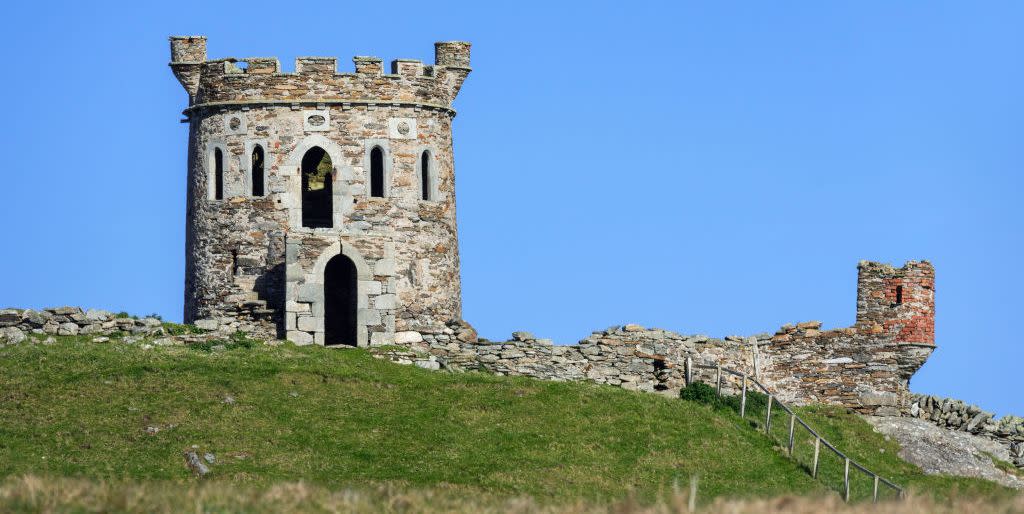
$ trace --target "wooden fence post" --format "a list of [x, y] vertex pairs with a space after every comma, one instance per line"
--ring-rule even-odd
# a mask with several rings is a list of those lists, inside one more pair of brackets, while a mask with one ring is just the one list
[[850, 479], [849, 475], [850, 465], [850, 460], [847, 456], [845, 459], [844, 476], [844, 501], [848, 503], [850, 495]]
[[698, 490], [698, 479], [696, 475], [692, 475], [690, 482], [690, 493], [688, 497], [688, 511], [692, 513], [696, 511], [696, 502]]
[[790, 413], [789, 427], [788, 448], [788, 453], [792, 458], [794, 447], [794, 439], [795, 417], [795, 413]]
[[717, 376], [716, 380], [717, 384], [717, 392], [718, 396], [722, 396], [722, 369], [721, 364], [717, 364]]
[[692, 383], [692, 359], [688, 356], [685, 361], [685, 376], [686, 386], [689, 387]]
[[742, 378], [742, 393], [741, 399], [740, 412], [741, 418], [745, 418], [745, 412], [747, 396], [747, 377], [746, 373], [743, 373]]
[[874, 475], [873, 494], [873, 503], [877, 503], [878, 497], [878, 493], [879, 479], [878, 474]]
[[812, 478], [817, 478], [818, 467], [819, 461], [819, 457], [821, 438], [816, 436], [815, 442], [814, 455], [813, 459], [812, 472]]
[[769, 394], [768, 399], [766, 413], [766, 417], [765, 426], [766, 434], [770, 434], [771, 422], [771, 413], [773, 400], [773, 396]]

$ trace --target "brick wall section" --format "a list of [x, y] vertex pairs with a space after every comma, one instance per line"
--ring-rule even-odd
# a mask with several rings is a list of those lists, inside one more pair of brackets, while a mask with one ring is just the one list
[[927, 262], [910, 262], [902, 268], [895, 268], [885, 264], [866, 262], [859, 264], [857, 325], [877, 330], [881, 329], [885, 334], [894, 334], [898, 342], [908, 343], [934, 344], [934, 296], [935, 282], [933, 266]]

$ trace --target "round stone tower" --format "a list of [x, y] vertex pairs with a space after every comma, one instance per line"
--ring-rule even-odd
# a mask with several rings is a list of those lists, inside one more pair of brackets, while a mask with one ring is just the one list
[[354, 57], [355, 72], [339, 73], [334, 57], [303, 57], [296, 59], [295, 73], [282, 73], [277, 58], [207, 60], [205, 36], [171, 37], [171, 69], [189, 94], [189, 106], [184, 112], [189, 128], [185, 293], [184, 320], [204, 327], [246, 331], [261, 336], [285, 337], [299, 344], [367, 346], [394, 343], [396, 331], [441, 332], [446, 322], [462, 317], [457, 237], [451, 105], [470, 70], [468, 42], [436, 42], [434, 66], [403, 58], [391, 62], [391, 74], [385, 74], [379, 57]]

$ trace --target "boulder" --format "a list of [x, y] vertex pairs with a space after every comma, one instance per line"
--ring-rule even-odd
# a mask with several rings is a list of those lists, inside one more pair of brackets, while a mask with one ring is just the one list
[[203, 477], [211, 472], [209, 468], [204, 464], [195, 451], [186, 451], [184, 455], [187, 465], [194, 474], [199, 477]]
[[520, 341], [525, 341], [535, 339], [534, 335], [532, 333], [524, 331], [517, 331], [512, 333], [513, 340]]
[[79, 331], [80, 331], [79, 326], [75, 323], [69, 322], [59, 324], [57, 332], [58, 335], [67, 336], [74, 335], [78, 335]]
[[219, 322], [214, 319], [200, 319], [194, 321], [194, 325], [198, 328], [204, 330], [216, 330], [219, 326]]
[[53, 315], [45, 311], [40, 311], [28, 310], [23, 313], [23, 318], [28, 324], [38, 328], [43, 327], [48, 321], [52, 319]]
[[983, 423], [992, 417], [992, 415], [988, 413], [984, 412], [978, 412], [968, 423], [965, 429], [969, 432], [975, 432], [979, 425]]
[[6, 327], [0, 328], [0, 343], [12, 344], [16, 344], [24, 341], [27, 337], [21, 330], [12, 326], [10, 327]]
[[77, 307], [65, 306], [60, 307], [52, 308], [45, 309], [55, 315], [65, 315], [65, 316], [77, 314], [81, 314], [82, 312], [81, 308]]
[[22, 316], [20, 312], [16, 310], [12, 309], [4, 309], [0, 311], [0, 327], [4, 327], [16, 325], [21, 322]]
[[89, 309], [85, 314], [85, 319], [91, 321], [107, 321], [114, 315], [108, 311], [96, 309]]
[[1010, 456], [1016, 459], [1020, 458], [1024, 458], [1024, 442], [1018, 442], [1010, 445]]

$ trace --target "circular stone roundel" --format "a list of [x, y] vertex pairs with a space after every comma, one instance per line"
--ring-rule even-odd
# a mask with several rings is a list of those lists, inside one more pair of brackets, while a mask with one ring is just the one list
[[403, 121], [397, 125], [397, 129], [400, 134], [405, 135], [409, 134], [410, 130], [410, 126], [407, 122]]
[[310, 126], [318, 127], [323, 125], [326, 120], [324, 116], [317, 114], [316, 115], [312, 115], [307, 118], [307, 121]]
[[236, 117], [232, 117], [229, 122], [229, 126], [231, 130], [238, 130], [241, 125], [241, 121], [240, 118]]

